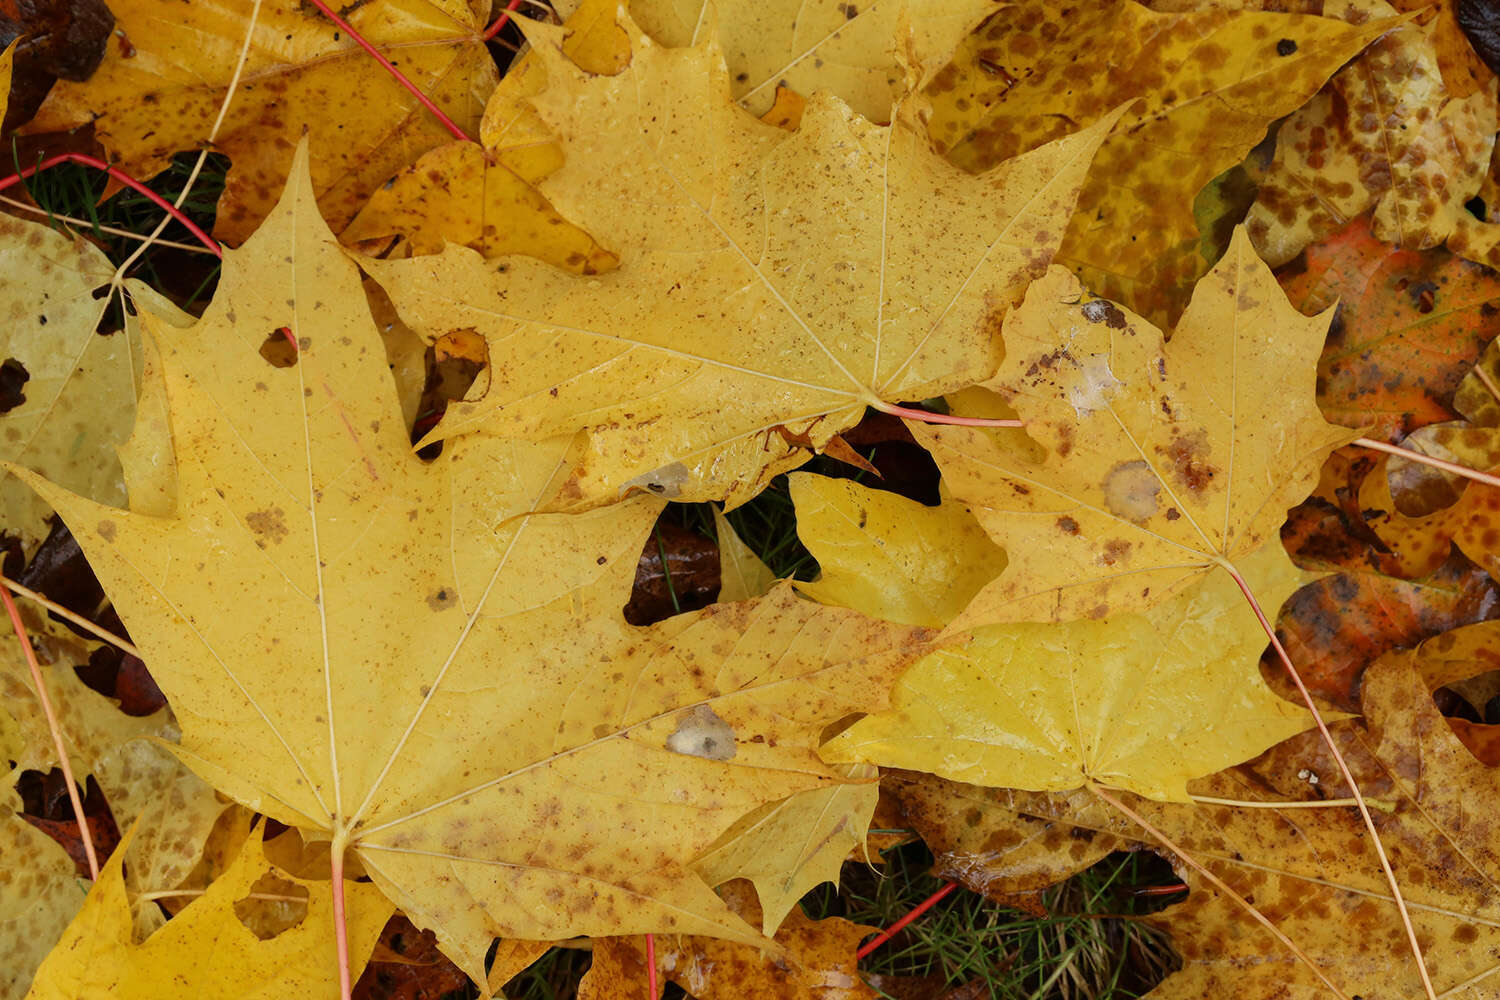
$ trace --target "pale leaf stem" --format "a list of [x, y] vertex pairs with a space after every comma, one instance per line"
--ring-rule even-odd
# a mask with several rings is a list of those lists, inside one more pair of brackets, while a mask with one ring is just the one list
[[36, 603], [51, 612], [131, 655], [144, 659], [140, 650], [127, 640], [103, 628], [36, 592], [1, 574], [0, 585]]
[[1196, 871], [1266, 928], [1270, 933], [1314, 974], [1339, 1000], [1350, 1000], [1346, 993], [1333, 983], [1302, 949], [1252, 904], [1141, 815], [1091, 781], [1084, 786], [1094, 795], [1129, 819]]
[[1352, 442], [1356, 445], [1379, 451], [1433, 467], [1471, 480], [1493, 486], [1500, 486], [1500, 477], [1475, 470], [1459, 464], [1369, 438], [1359, 438]]
[[1015, 419], [996, 419], [958, 416], [911, 408], [889, 403], [882, 400], [875, 400], [868, 403], [872, 408], [895, 416], [931, 424], [999, 428], [1014, 428], [1023, 426], [1023, 421]]
[[99, 865], [91, 834], [78, 792], [59, 722], [46, 688], [34, 650], [10, 591], [0, 586], [0, 597], [4, 603], [18, 640], [21, 646], [51, 734], [86, 857], [91, 878], [97, 882], [99, 875]]
[[1404, 898], [1364, 798], [1342, 754], [1330, 733], [1319, 709], [1254, 595], [1237, 569], [1225, 559], [1219, 563], [1231, 576], [1247, 601], [1311, 714], [1324, 742], [1328, 746], [1344, 780], [1352, 791], [1365, 827], [1372, 839], [1373, 846], [1383, 872], [1390, 887], [1428, 1000], [1437, 999]]

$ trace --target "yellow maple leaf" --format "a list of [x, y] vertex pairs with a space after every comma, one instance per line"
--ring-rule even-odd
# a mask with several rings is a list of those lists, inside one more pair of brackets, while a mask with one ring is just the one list
[[1005, 553], [988, 536], [964, 504], [947, 498], [934, 509], [890, 492], [867, 488], [851, 481], [799, 473], [789, 476], [789, 491], [796, 509], [798, 536], [818, 562], [821, 572], [817, 581], [796, 583], [801, 592], [821, 602], [852, 608], [870, 616], [894, 622], [940, 627], [948, 624], [1006, 565]]
[[[90, 122], [117, 166], [136, 177], [149, 177], [165, 167], [173, 153], [202, 146], [226, 97], [254, 11], [254, 41], [212, 147], [232, 160], [217, 213], [214, 235], [233, 246], [245, 239], [276, 202], [304, 128], [314, 146], [313, 182], [323, 214], [339, 229], [379, 185], [424, 152], [452, 139], [452, 135], [349, 36], [310, 4], [280, 0], [238, 0], [212, 5], [175, 3], [171, 0], [118, 0], [111, 7], [125, 44], [111, 45], [97, 71], [85, 82], [58, 81], [30, 127], [34, 131], [59, 131]], [[404, 74], [471, 135], [498, 76], [480, 35], [490, 3], [472, 0], [375, 0], [347, 9], [348, 21], [387, 57], [395, 56]]]
[[1258, 195], [1244, 222], [1259, 253], [1273, 267], [1289, 261], [1306, 247], [1374, 206], [1372, 231], [1379, 238], [1406, 249], [1424, 249], [1442, 244], [1453, 232], [1489, 166], [1496, 130], [1495, 81], [1460, 100], [1444, 88], [1435, 41], [1440, 25], [1404, 24], [1375, 42], [1278, 128], [1275, 159], [1264, 177], [1257, 178]]
[[1140, 97], [1099, 152], [1057, 259], [1080, 274], [1086, 285], [1159, 323], [1175, 321], [1192, 283], [1205, 268], [1193, 211], [1193, 196], [1212, 178], [1241, 160], [1263, 137], [1270, 123], [1300, 106], [1349, 58], [1396, 23], [1394, 19], [1373, 19], [1358, 27], [1333, 18], [1220, 8], [1160, 14], [1129, 0], [1041, 0], [1009, 7], [972, 36], [930, 86], [933, 138], [953, 161], [972, 170], [984, 169], [1101, 116], [1127, 95]]
[[[925, 771], [966, 783], [1041, 791], [1066, 790], [1093, 781], [1162, 800], [1187, 801], [1187, 781], [1248, 759], [1313, 724], [1307, 711], [1276, 696], [1261, 678], [1257, 665], [1267, 637], [1233, 580], [1221, 572], [1148, 611], [1061, 623], [1032, 623], [978, 628], [968, 644], [934, 652], [916, 663], [897, 683], [890, 710], [861, 720], [825, 745], [824, 758], [833, 762], [865, 761], [883, 766]], [[1277, 608], [1303, 580], [1276, 541], [1244, 560], [1244, 575], [1268, 608]]]
[[[306, 916], [298, 923], [265, 939], [236, 915], [236, 901], [246, 899], [261, 879], [273, 873], [257, 834], [246, 841], [235, 861], [202, 895], [139, 945], [133, 942], [130, 908], [122, 872], [124, 849], [115, 851], [64, 937], [42, 965], [26, 998], [33, 1000], [239, 1000], [296, 996], [327, 996], [337, 992], [337, 970], [327, 929], [333, 907], [329, 883], [279, 877], [306, 895]], [[350, 951], [357, 968], [362, 967], [392, 909], [373, 885], [352, 883], [345, 887]]]
[[905, 116], [888, 128], [873, 126], [833, 98], [815, 95], [796, 134], [760, 123], [731, 103], [724, 63], [712, 41], [691, 49], [661, 49], [628, 25], [635, 55], [617, 77], [584, 74], [562, 55], [562, 29], [528, 28], [551, 82], [532, 102], [566, 149], [567, 163], [541, 186], [560, 213], [621, 254], [621, 268], [583, 281], [524, 258], [489, 264], [466, 249], [408, 261], [362, 262], [390, 294], [407, 322], [432, 340], [455, 328], [474, 328], [490, 339], [491, 379], [484, 396], [451, 408], [438, 432], [447, 436], [472, 431], [535, 438], [587, 428], [590, 449], [571, 501], [578, 506], [610, 501], [634, 486], [679, 499], [749, 499], [776, 473], [803, 462], [806, 452], [785, 439], [805, 436], [817, 448], [859, 419], [865, 408], [950, 391], [989, 375], [998, 359], [997, 320], [1050, 258], [1093, 150], [1111, 121], [971, 178], [932, 155], [915, 123]]
[[[560, 215], [535, 185], [562, 165], [561, 152], [527, 102], [546, 85], [546, 70], [530, 51], [512, 66], [487, 103], [478, 142], [453, 142], [431, 150], [379, 188], [340, 234], [341, 241], [371, 254], [383, 251], [393, 235], [405, 237], [399, 252], [421, 255], [440, 252], [447, 242], [469, 247], [488, 257], [521, 253], [576, 273], [593, 274], [614, 268], [619, 258]], [[615, 0], [589, 0], [566, 25], [564, 49], [574, 61], [590, 72], [619, 71], [629, 60], [629, 44], [614, 21]]]
[[[716, 36], [727, 59], [735, 99], [757, 116], [770, 110], [779, 87], [805, 94], [828, 89], [872, 122], [889, 122], [893, 105], [906, 93], [905, 73], [909, 69], [926, 77], [946, 63], [961, 39], [1000, 4], [995, 0], [721, 0], [710, 5], [703, 0], [630, 0], [631, 17], [658, 43], [679, 48], [702, 43], [710, 32]], [[566, 0], [557, 6], [566, 12], [570, 4]]]
[[[413, 456], [356, 271], [317, 214], [301, 161], [279, 206], [241, 251], [229, 253], [216, 299], [189, 331], [142, 319], [160, 345], [178, 472], [176, 509], [167, 517], [106, 508], [29, 477], [72, 526], [183, 724], [182, 758], [238, 802], [352, 851], [365, 872], [414, 922], [435, 929], [445, 950], [480, 982], [490, 939], [677, 931], [758, 940], [687, 866], [747, 811], [797, 792], [844, 783], [815, 753], [824, 723], [883, 703], [891, 678], [920, 651], [926, 633], [800, 603], [784, 585], [759, 602], [721, 605], [638, 630], [620, 617], [644, 535], [660, 504], [644, 497], [585, 515], [529, 515], [545, 500], [568, 442], [481, 441], [426, 464]], [[259, 350], [287, 329], [299, 350], [275, 366]]]
[[1004, 321], [1007, 356], [998, 374], [984, 385], [1004, 397], [1025, 422], [1025, 432], [914, 425], [911, 432], [933, 452], [949, 490], [966, 502], [1009, 558], [1006, 570], [975, 597], [953, 628], [1000, 621], [1065, 620], [1143, 609], [1270, 544], [1276, 545], [1286, 510], [1310, 493], [1324, 456], [1359, 433], [1325, 422], [1314, 400], [1314, 375], [1329, 316], [1304, 317], [1292, 307], [1240, 228], [1224, 258], [1200, 283], [1169, 344], [1155, 328], [1106, 300], [1089, 298], [1072, 275], [1057, 267], [1028, 290], [1025, 303]]

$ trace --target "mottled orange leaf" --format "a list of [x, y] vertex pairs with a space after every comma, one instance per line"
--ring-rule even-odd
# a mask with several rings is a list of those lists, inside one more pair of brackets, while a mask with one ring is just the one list
[[1460, 382], [1486, 344], [1500, 332], [1500, 276], [1442, 249], [1422, 251], [1397, 249], [1370, 233], [1370, 219], [1361, 217], [1307, 251], [1305, 266], [1290, 265], [1277, 275], [1288, 298], [1301, 312], [1312, 313], [1338, 304], [1318, 366], [1317, 400], [1326, 419], [1395, 441], [1422, 425], [1454, 418], [1453, 397]]

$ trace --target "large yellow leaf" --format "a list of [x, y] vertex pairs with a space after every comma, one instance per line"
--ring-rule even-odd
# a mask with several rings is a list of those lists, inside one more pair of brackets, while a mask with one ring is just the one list
[[1314, 401], [1314, 375], [1329, 316], [1304, 317], [1292, 307], [1240, 229], [1223, 260], [1200, 283], [1169, 344], [1154, 327], [1105, 300], [1088, 298], [1072, 276], [1058, 267], [1030, 287], [1024, 304], [1004, 321], [1007, 357], [988, 387], [1005, 397], [1026, 422], [1024, 434], [1047, 450], [1037, 458], [1019, 432], [913, 426], [913, 434], [932, 451], [953, 494], [970, 505], [983, 526], [1008, 554], [1007, 570], [978, 594], [953, 627], [1000, 621], [1064, 620], [1125, 612], [1163, 601], [1225, 564], [1236, 564], [1269, 541], [1274, 543], [1287, 509], [1310, 493], [1325, 455], [1359, 434], [1325, 422]]
[[[299, 163], [280, 205], [242, 250], [229, 254], [215, 302], [188, 332], [142, 319], [161, 350], [178, 472], [176, 511], [162, 518], [108, 508], [35, 480], [73, 528], [183, 723], [182, 757], [240, 803], [343, 847], [414, 922], [435, 929], [445, 950], [482, 982], [486, 947], [495, 935], [534, 939], [655, 931], [757, 939], [687, 866], [744, 813], [799, 791], [844, 783], [815, 753], [823, 724], [883, 704], [892, 676], [917, 654], [926, 634], [800, 603], [785, 586], [761, 601], [718, 606], [638, 630], [620, 618], [640, 547], [660, 504], [646, 497], [581, 516], [528, 514], [547, 500], [565, 446], [485, 438], [489, 451], [448, 450], [431, 466], [413, 456], [356, 271], [317, 215], [304, 165]], [[259, 348], [285, 327], [300, 347], [289, 367], [268, 365]]]
[[1275, 159], [1266, 175], [1258, 180], [1258, 196], [1245, 221], [1258, 252], [1274, 267], [1290, 260], [1308, 244], [1331, 233], [1374, 205], [1373, 231], [1377, 237], [1406, 249], [1425, 249], [1445, 242], [1488, 169], [1496, 131], [1495, 81], [1459, 100], [1445, 88], [1435, 41], [1440, 25], [1405, 24], [1378, 40], [1279, 127]]
[[[328, 883], [278, 876], [278, 882], [297, 889], [306, 897], [306, 914], [299, 923], [265, 939], [238, 917], [235, 903], [260, 890], [257, 881], [273, 873], [257, 834], [248, 839], [232, 866], [205, 893], [142, 943], [133, 943], [129, 901], [121, 871], [124, 851], [117, 851], [103, 870], [79, 914], [38, 973], [27, 1000], [270, 1000], [291, 996], [331, 996], [337, 992], [337, 964], [329, 928], [333, 897]], [[351, 882], [345, 886], [351, 964], [361, 969], [392, 909], [373, 886]]]
[[1099, 118], [1123, 98], [1140, 97], [1099, 153], [1058, 256], [1096, 292], [1116, 300], [1159, 323], [1174, 321], [1193, 282], [1208, 264], [1198, 254], [1199, 233], [1193, 214], [1193, 197], [1207, 181], [1238, 162], [1262, 139], [1269, 124], [1300, 106], [1348, 59], [1395, 23], [1375, 19], [1357, 27], [1332, 18], [1242, 10], [1213, 9], [1182, 13], [1158, 13], [1128, 0], [1031, 0], [1009, 7], [968, 40], [928, 90], [933, 102], [932, 136], [954, 163], [979, 171]]
[[827, 89], [871, 121], [889, 122], [894, 104], [905, 95], [904, 71], [898, 52], [916, 70], [928, 76], [948, 61], [961, 39], [987, 15], [1000, 7], [996, 0], [814, 0], [724, 0], [710, 5], [703, 0], [630, 0], [630, 13], [646, 32], [663, 45], [682, 47], [699, 44], [714, 31], [728, 63], [735, 99], [758, 116], [770, 109], [779, 87], [805, 94]]
[[[1187, 801], [1187, 781], [1245, 760], [1311, 725], [1310, 714], [1273, 694], [1258, 674], [1259, 655], [1268, 641], [1257, 619], [1228, 575], [1220, 572], [1148, 611], [1058, 624], [1034, 623], [979, 628], [967, 644], [934, 652], [918, 662], [898, 681], [889, 711], [863, 719], [824, 746], [824, 759], [836, 762], [862, 761], [930, 773], [966, 783], [1040, 791], [1066, 790], [1093, 781], [1157, 799]], [[1244, 561], [1244, 574], [1268, 609], [1275, 609], [1301, 583], [1301, 576], [1276, 541]]]
[[1111, 121], [972, 178], [934, 157], [909, 116], [886, 128], [874, 126], [831, 97], [814, 97], [794, 135], [763, 124], [730, 102], [727, 73], [715, 45], [665, 51], [634, 32], [632, 65], [616, 77], [585, 75], [563, 57], [561, 29], [529, 28], [548, 71], [549, 89], [532, 101], [565, 147], [567, 163], [541, 186], [558, 210], [622, 256], [620, 269], [584, 281], [523, 258], [494, 264], [460, 248], [418, 260], [365, 263], [413, 327], [433, 339], [455, 328], [473, 328], [489, 337], [492, 378], [482, 398], [449, 409], [440, 433], [476, 431], [531, 438], [588, 428], [591, 446], [572, 498], [577, 506], [612, 500], [633, 485], [681, 499], [749, 499], [774, 475], [807, 457], [786, 438], [806, 436], [816, 448], [857, 421], [868, 404], [922, 398], [961, 387], [991, 373], [999, 356], [998, 319], [1049, 260], [1092, 153]]
[[789, 490], [796, 508], [798, 537], [818, 561], [821, 572], [817, 581], [797, 583], [798, 590], [823, 603], [848, 607], [887, 621], [941, 627], [951, 621], [1006, 565], [1005, 553], [990, 539], [964, 504], [947, 498], [934, 509], [889, 492], [865, 487], [851, 481], [798, 473], [789, 477]]
[[[214, 229], [218, 239], [239, 244], [275, 204], [304, 128], [314, 147], [313, 183], [322, 211], [339, 229], [379, 185], [424, 152], [452, 139], [447, 130], [362, 49], [312, 5], [291, 0], [261, 0], [247, 60], [212, 148], [232, 159]], [[184, 4], [171, 0], [119, 0], [110, 6], [127, 44], [111, 45], [97, 71], [85, 82], [58, 81], [30, 128], [46, 132], [93, 122], [96, 134], [121, 169], [143, 179], [163, 169], [174, 152], [203, 147], [226, 96], [251, 19], [253, 0], [213, 0]], [[475, 134], [482, 109], [498, 77], [480, 36], [489, 3], [478, 0], [375, 0], [344, 9], [347, 20], [470, 135]]]

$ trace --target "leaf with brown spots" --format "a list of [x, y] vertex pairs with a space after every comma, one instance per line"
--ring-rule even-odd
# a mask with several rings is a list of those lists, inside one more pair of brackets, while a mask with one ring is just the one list
[[1236, 565], [1267, 543], [1274, 544], [1287, 509], [1310, 493], [1323, 460], [1333, 448], [1357, 434], [1326, 423], [1314, 404], [1313, 371], [1329, 316], [1305, 317], [1293, 309], [1240, 230], [1225, 257], [1199, 285], [1169, 344], [1154, 327], [1109, 302], [1087, 297], [1072, 275], [1056, 267], [1028, 290], [1025, 302], [1003, 324], [1007, 355], [997, 375], [983, 385], [1004, 397], [1025, 422], [1024, 432], [912, 425], [913, 434], [931, 450], [953, 495], [966, 502], [1009, 559], [1006, 569], [977, 595], [952, 627], [1004, 621], [1057, 621], [1129, 612], [1162, 602], [1227, 563]]
[[[122, 829], [141, 820], [141, 828], [129, 847], [129, 886], [133, 891], [168, 890], [177, 887], [197, 863], [207, 834], [224, 807], [210, 787], [188, 771], [163, 743], [175, 740], [176, 723], [165, 708], [143, 717], [126, 716], [113, 701], [86, 687], [74, 670], [89, 661], [89, 649], [76, 638], [58, 638], [32, 626], [31, 632], [76, 780], [92, 778], [107, 799], [109, 811]], [[0, 966], [0, 995], [17, 995], [82, 902], [82, 894], [63, 849], [16, 818], [23, 805], [15, 785], [25, 771], [51, 771], [60, 762], [20, 646], [7, 627], [0, 645], [0, 754], [10, 765], [9, 775], [0, 779], [0, 827], [7, 861], [0, 879], [0, 952], [9, 957]], [[135, 925], [142, 931], [154, 930], [162, 920], [155, 906], [138, 907]]]
[[548, 75], [548, 89], [531, 101], [565, 148], [566, 164], [540, 185], [557, 210], [621, 255], [620, 268], [588, 279], [566, 274], [524, 257], [489, 263], [464, 248], [414, 260], [361, 262], [389, 292], [406, 322], [431, 340], [456, 327], [473, 327], [488, 336], [493, 376], [484, 395], [450, 408], [437, 432], [446, 438], [471, 432], [534, 439], [586, 429], [589, 441], [567, 504], [578, 510], [641, 488], [673, 500], [727, 499], [732, 507], [757, 494], [773, 476], [810, 457], [787, 437], [822, 446], [862, 417], [867, 405], [883, 406], [955, 390], [990, 374], [999, 358], [998, 321], [1050, 259], [1094, 150], [1110, 120], [972, 178], [932, 154], [911, 113], [887, 128], [874, 125], [828, 94], [814, 95], [795, 134], [758, 122], [733, 103], [722, 57], [711, 40], [693, 49], [662, 49], [632, 29], [632, 64], [616, 77], [585, 74], [565, 58], [562, 28], [528, 27]]
[[[698, 1000], [874, 1000], [878, 996], [864, 981], [857, 968], [855, 954], [860, 940], [876, 930], [837, 917], [811, 921], [797, 906], [775, 937], [779, 950], [759, 950], [752, 946], [701, 937], [676, 937], [657, 940], [656, 955], [659, 974]], [[579, 986], [579, 1000], [635, 1000], [642, 996], [646, 977], [644, 943], [638, 938], [611, 937], [594, 941], [593, 965]], [[726, 884], [720, 892], [731, 909], [748, 921], [759, 923], [761, 916], [753, 892], [745, 881]]]
[[[317, 214], [303, 158], [279, 207], [241, 250], [229, 253], [217, 295], [202, 319], [186, 332], [142, 317], [159, 344], [178, 472], [176, 509], [161, 517], [104, 507], [29, 477], [64, 513], [183, 724], [182, 757], [226, 795], [350, 853], [381, 890], [476, 981], [484, 981], [486, 947], [495, 936], [534, 939], [647, 932], [699, 933], [759, 942], [759, 933], [731, 914], [688, 865], [740, 817], [768, 802], [846, 781], [815, 754], [824, 724], [882, 706], [893, 677], [924, 648], [926, 633], [799, 601], [785, 584], [760, 601], [716, 606], [639, 629], [620, 618], [639, 550], [661, 502], [642, 497], [585, 515], [531, 515], [556, 490], [568, 440], [537, 444], [483, 437], [453, 444], [431, 465], [412, 455], [379, 336], [369, 316], [357, 272]], [[286, 328], [299, 349], [288, 367], [269, 365], [258, 352], [268, 332]], [[250, 514], [278, 508], [280, 531], [257, 530]]]
[[[1500, 581], [1500, 489], [1481, 483], [1466, 481], [1456, 502], [1433, 512], [1412, 516], [1402, 512], [1392, 494], [1387, 472], [1388, 462], [1382, 462], [1364, 481], [1360, 495], [1366, 522], [1390, 551], [1400, 575], [1413, 579], [1428, 575], [1447, 558], [1451, 545], [1455, 545], [1470, 559]], [[1500, 452], [1500, 442], [1495, 442], [1494, 451]]]
[[[806, 95], [818, 90], [829, 90], [870, 121], [889, 122], [893, 105], [905, 95], [905, 72], [909, 67], [928, 76], [946, 63], [963, 37], [1000, 5], [997, 0], [717, 0], [630, 0], [631, 16], [657, 43], [684, 48], [702, 43], [712, 31], [727, 60], [735, 100], [756, 115], [766, 114], [782, 87]], [[578, 0], [558, 0], [557, 9], [568, 12]]]
[[1093, 291], [1121, 302], [1159, 324], [1175, 321], [1195, 280], [1211, 262], [1201, 258], [1193, 197], [1209, 180], [1240, 161], [1261, 139], [1270, 123], [1300, 106], [1348, 59], [1394, 24], [1388, 18], [1354, 26], [1332, 18], [1242, 10], [1157, 13], [1128, 0], [1039, 0], [1007, 7], [967, 41], [930, 87], [932, 137], [955, 163], [979, 171], [1094, 121], [1121, 102], [1137, 99], [1098, 154], [1056, 260], [1076, 271]]
[[[593, 274], [613, 269], [619, 258], [561, 216], [535, 185], [562, 165], [562, 153], [526, 102], [546, 87], [546, 71], [534, 53], [528, 53], [510, 68], [486, 106], [477, 142], [452, 142], [433, 149], [381, 186], [340, 234], [341, 241], [373, 254], [386, 250], [393, 236], [401, 237], [397, 255], [439, 253], [447, 243], [470, 247], [487, 258], [521, 253], [576, 273]], [[598, 72], [606, 69], [617, 73], [630, 60], [628, 41], [614, 23], [615, 0], [603, 4], [590, 0], [568, 23], [569, 56]], [[600, 17], [600, 6], [607, 7], [608, 18]]]
[[[96, 332], [114, 298], [108, 291], [115, 270], [102, 252], [87, 242], [8, 215], [0, 217], [0, 272], [4, 273], [3, 306], [8, 320], [0, 337], [0, 457], [36, 468], [69, 488], [108, 503], [123, 502], [125, 491], [115, 448], [127, 438], [135, 406], [141, 342], [135, 318], [127, 309], [124, 329], [105, 334]], [[47, 535], [51, 510], [29, 488], [8, 474], [0, 482], [0, 505], [6, 532], [19, 537], [28, 558]], [[147, 287], [131, 281], [130, 292], [165, 312], [172, 307]]]
[[[1425, 578], [1410, 581], [1371, 572], [1340, 573], [1309, 584], [1290, 596], [1276, 620], [1277, 632], [1309, 690], [1344, 710], [1357, 711], [1359, 684], [1364, 670], [1382, 654], [1464, 625], [1500, 616], [1500, 591], [1493, 579], [1461, 554], [1456, 553]], [[1289, 697], [1296, 697], [1280, 663], [1268, 656], [1263, 672], [1271, 685]]]
[[[321, 210], [340, 229], [380, 184], [425, 152], [453, 139], [447, 130], [333, 22], [304, 0], [261, 0], [247, 60], [212, 148], [232, 159], [217, 212], [215, 236], [233, 246], [245, 239], [276, 202], [305, 128], [313, 146], [313, 182]], [[254, 6], [250, 0], [184, 4], [174, 0], [116, 0], [110, 5], [127, 45], [111, 45], [99, 69], [84, 83], [59, 82], [28, 129], [59, 132], [91, 121], [112, 162], [131, 175], [145, 179], [165, 168], [175, 152], [204, 147], [234, 75]], [[345, 7], [347, 20], [471, 136], [499, 76], [480, 36], [490, 4], [481, 0], [370, 0]]]
[[[1253, 242], [1267, 262], [1279, 266], [1311, 243], [1373, 207], [1373, 233], [1408, 251], [1439, 246], [1450, 236], [1487, 171], [1495, 139], [1496, 107], [1494, 80], [1463, 98], [1453, 97], [1443, 85], [1435, 42], [1438, 26], [1405, 23], [1378, 40], [1279, 127], [1275, 161], [1259, 184], [1259, 195], [1245, 221]], [[1370, 17], [1368, 2], [1354, 9], [1362, 19]]]
[[1401, 250], [1371, 235], [1369, 217], [1361, 217], [1307, 250], [1305, 266], [1289, 266], [1278, 277], [1288, 298], [1301, 312], [1314, 313], [1338, 305], [1318, 367], [1317, 400], [1324, 415], [1331, 421], [1394, 441], [1426, 424], [1455, 417], [1455, 391], [1480, 352], [1500, 331], [1500, 280], [1492, 271], [1442, 250]]
[[[1489, 979], [1500, 965], [1500, 906], [1493, 888], [1500, 877], [1500, 832], [1485, 804], [1500, 791], [1500, 772], [1475, 761], [1439, 715], [1416, 668], [1424, 653], [1390, 653], [1365, 675], [1364, 720], [1346, 720], [1330, 727], [1365, 796], [1405, 897], [1439, 996], [1477, 1000], [1493, 994]], [[1287, 808], [1203, 804], [1181, 805], [1130, 798], [1129, 805], [1251, 902], [1305, 951], [1348, 997], [1416, 997], [1423, 993], [1402, 925], [1358, 812], [1351, 806]], [[1184, 966], [1153, 991], [1153, 999], [1198, 1000], [1208, 997], [1319, 997], [1329, 995], [1308, 969], [1240, 908], [1185, 864], [1174, 862], [1190, 891], [1187, 900], [1147, 919], [1170, 933]], [[966, 820], [965, 843], [1006, 842], [1048, 823], [1074, 827], [1080, 837], [1128, 841], [1160, 851], [1160, 846], [1126, 818], [1084, 791], [1050, 795], [968, 788], [953, 807]], [[1310, 732], [1292, 738], [1255, 760], [1191, 784], [1196, 795], [1259, 803], [1314, 802], [1350, 796], [1319, 734]], [[969, 865], [952, 864], [952, 874], [998, 894], [1009, 884], [1004, 862], [989, 868], [983, 855], [969, 854]]]

